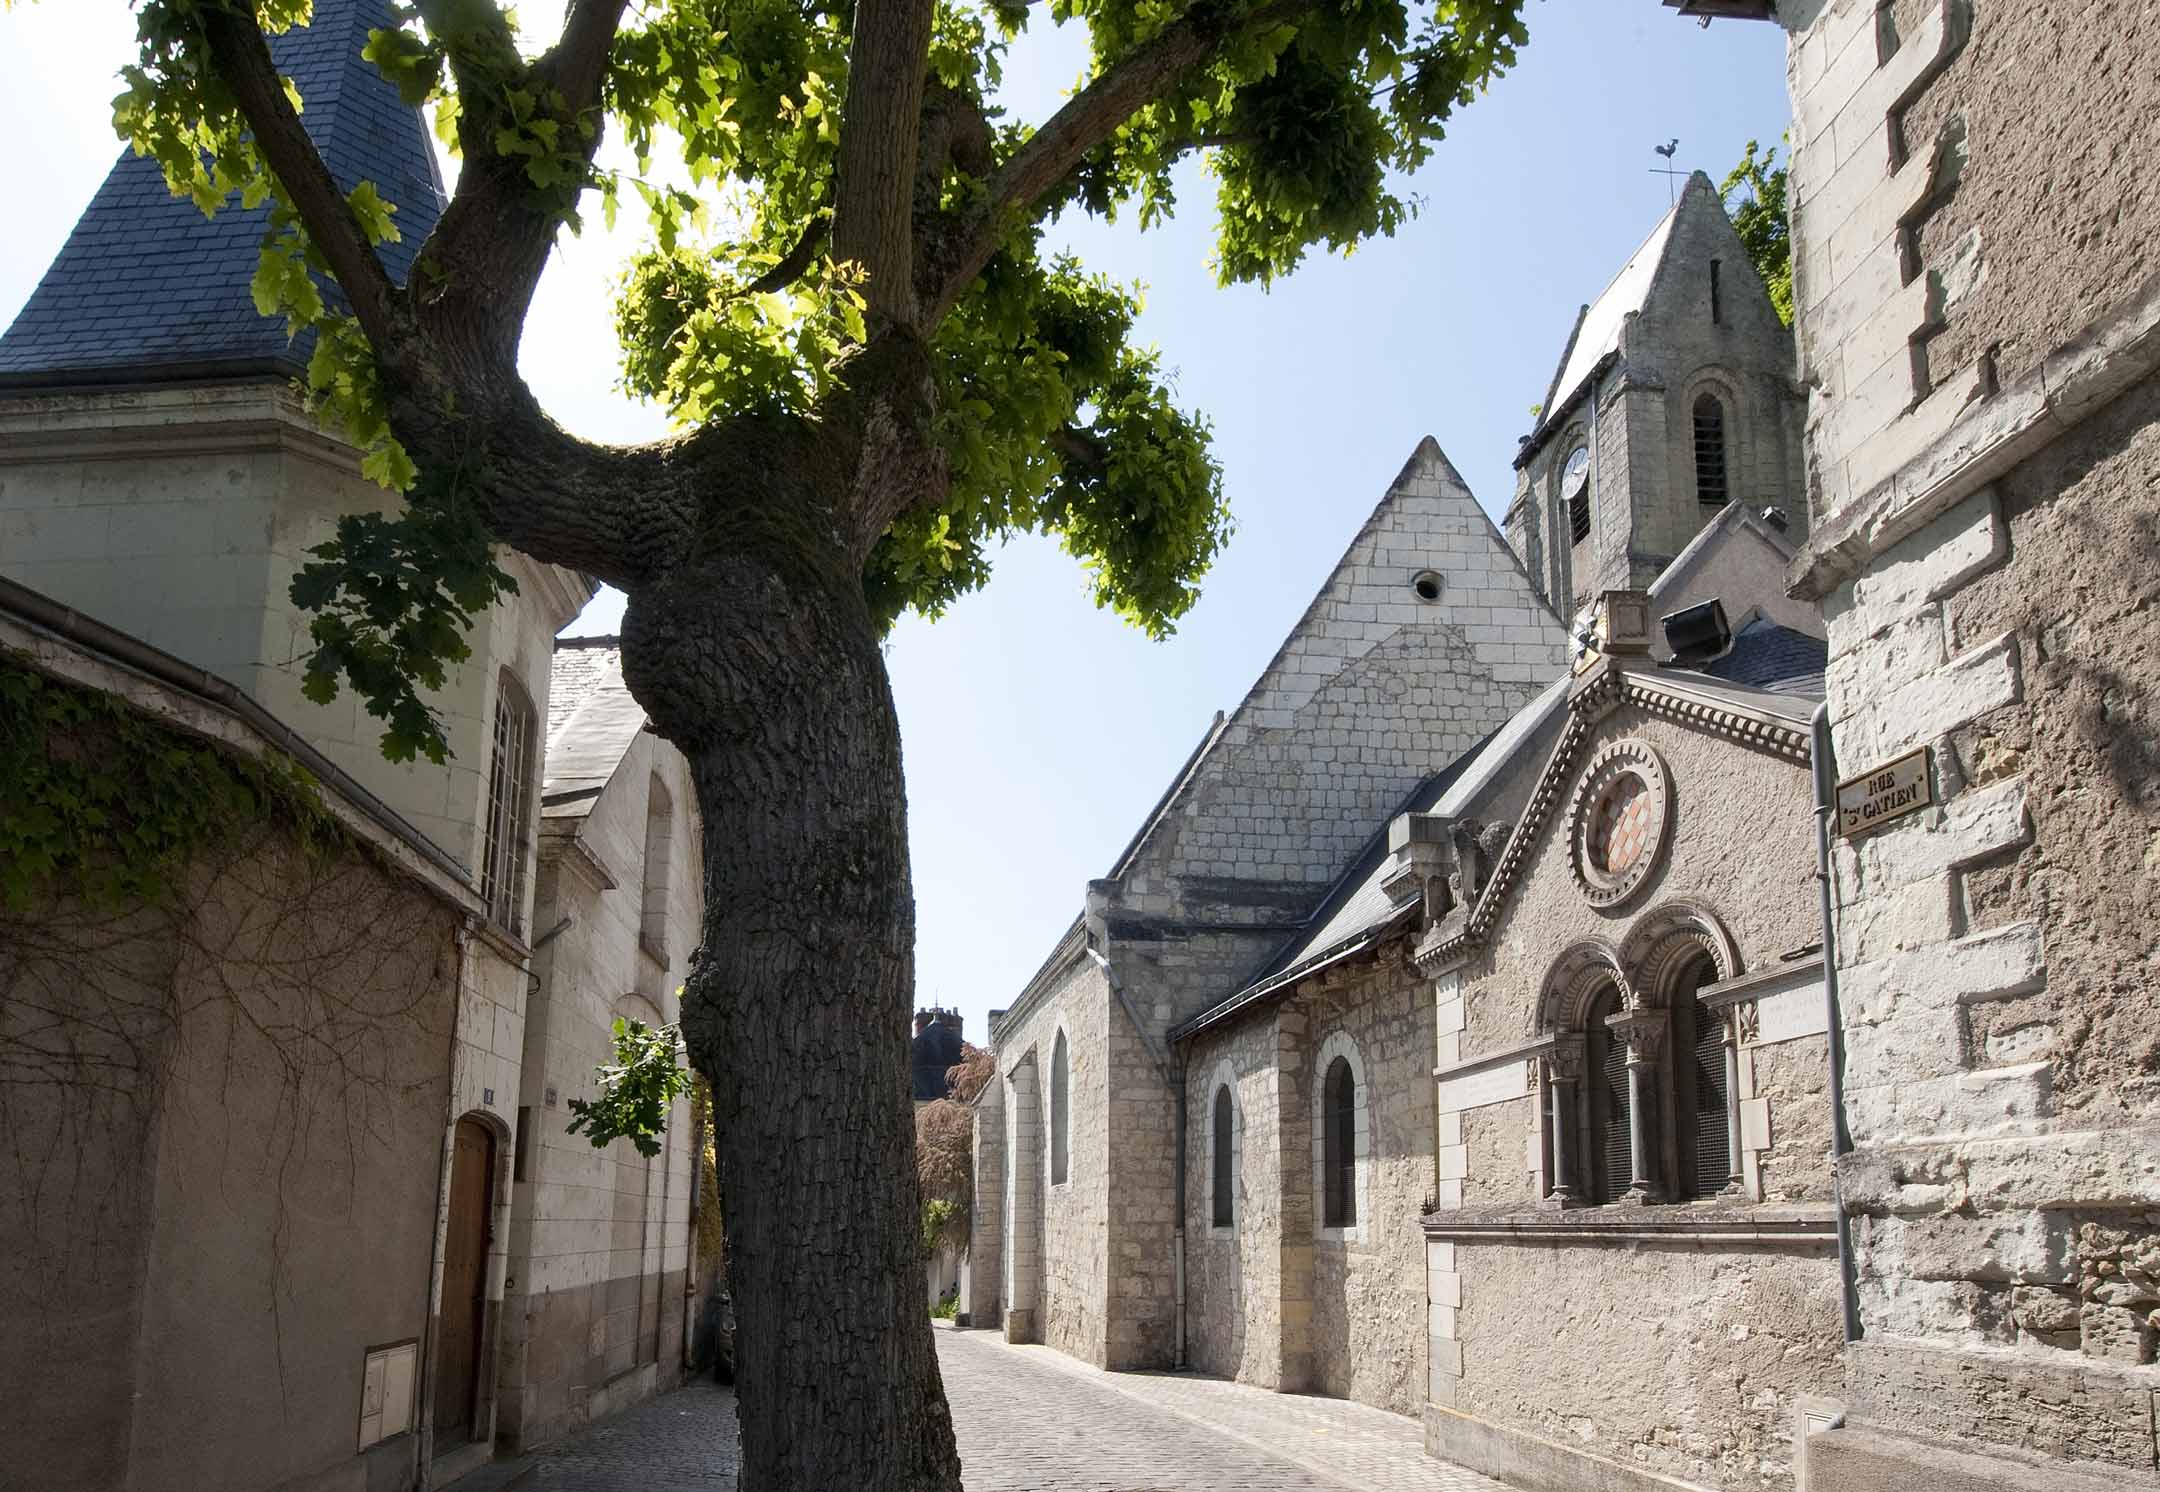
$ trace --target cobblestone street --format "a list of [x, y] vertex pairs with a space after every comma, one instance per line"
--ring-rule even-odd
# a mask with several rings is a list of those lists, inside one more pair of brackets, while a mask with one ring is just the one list
[[[969, 1492], [1501, 1492], [1497, 1483], [1425, 1458], [1417, 1423], [1345, 1401], [1271, 1393], [1218, 1380], [1167, 1374], [1105, 1374], [1042, 1347], [1009, 1347], [992, 1334], [939, 1331], [938, 1344]], [[544, 1452], [506, 1484], [523, 1492], [721, 1492], [734, 1486], [733, 1394], [699, 1383], [611, 1420], [566, 1445]]]

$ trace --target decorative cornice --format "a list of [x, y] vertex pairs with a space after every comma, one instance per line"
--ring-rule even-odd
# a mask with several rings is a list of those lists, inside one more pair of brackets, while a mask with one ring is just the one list
[[1601, 691], [1612, 690], [1615, 701], [1802, 765], [1810, 760], [1811, 738], [1808, 726], [1746, 711], [1737, 705], [1695, 698], [1671, 688], [1658, 678], [1616, 666], [1607, 658], [1583, 676], [1569, 700], [1570, 719], [1482, 893], [1466, 920], [1428, 934], [1413, 954], [1417, 969], [1429, 979], [1461, 963], [1485, 943], [1526, 867], [1543, 829], [1570, 794], [1570, 779], [1575, 759], [1607, 712]]
[[1448, 1212], [1427, 1213], [1420, 1221], [1426, 1239], [1497, 1243], [1543, 1243], [1601, 1246], [1653, 1243], [1765, 1247], [1828, 1248], [1836, 1244], [1834, 1212], [1829, 1207], [1791, 1206], [1614, 1205], [1602, 1207], [1512, 1212], [1482, 1211], [1467, 1216]]

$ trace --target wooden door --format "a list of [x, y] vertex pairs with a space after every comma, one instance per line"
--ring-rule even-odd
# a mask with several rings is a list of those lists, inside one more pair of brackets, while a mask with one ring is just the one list
[[455, 1128], [440, 1327], [434, 1391], [434, 1421], [438, 1450], [470, 1439], [482, 1357], [482, 1331], [495, 1150], [494, 1134], [477, 1120], [461, 1119]]

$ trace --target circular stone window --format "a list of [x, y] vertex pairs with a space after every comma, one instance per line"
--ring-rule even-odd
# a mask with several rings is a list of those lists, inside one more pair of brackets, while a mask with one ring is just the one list
[[1437, 602], [1443, 593], [1445, 584], [1443, 576], [1432, 570], [1425, 570], [1418, 573], [1412, 578], [1411, 586], [1420, 601], [1427, 603]]
[[1662, 855], [1670, 822], [1668, 780], [1661, 760], [1647, 743], [1629, 738], [1606, 747], [1593, 758], [1576, 789], [1571, 815], [1572, 861], [1577, 881], [1591, 905], [1602, 908], [1620, 905], [1641, 889]]

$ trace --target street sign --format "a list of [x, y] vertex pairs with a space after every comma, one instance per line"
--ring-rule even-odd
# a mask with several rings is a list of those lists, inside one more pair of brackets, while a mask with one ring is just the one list
[[1930, 749], [1925, 746], [1837, 786], [1836, 797], [1840, 834], [1848, 838], [1872, 831], [1932, 803]]

